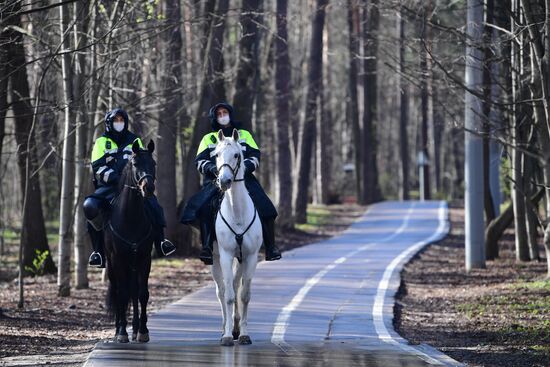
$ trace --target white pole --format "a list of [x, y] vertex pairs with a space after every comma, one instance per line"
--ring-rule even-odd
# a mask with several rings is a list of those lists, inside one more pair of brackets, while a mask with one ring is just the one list
[[483, 0], [467, 0], [467, 38], [465, 84], [468, 89], [465, 93], [465, 217], [465, 238], [466, 270], [485, 267], [484, 228], [484, 221], [483, 206], [484, 202], [483, 181], [483, 144], [482, 139], [479, 134], [482, 130], [481, 121], [482, 107], [480, 98], [469, 92], [471, 90], [481, 94], [482, 80], [482, 69], [483, 53], [479, 47], [482, 40], [483, 22]]

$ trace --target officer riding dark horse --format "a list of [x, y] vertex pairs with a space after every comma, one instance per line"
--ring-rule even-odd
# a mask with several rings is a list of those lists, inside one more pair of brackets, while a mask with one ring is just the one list
[[[103, 229], [108, 222], [110, 204], [117, 194], [119, 177], [132, 154], [132, 144], [137, 141], [140, 147], [144, 148], [140, 138], [128, 130], [128, 115], [124, 110], [117, 108], [107, 113], [105, 117], [105, 133], [95, 141], [91, 159], [95, 192], [84, 200], [83, 207], [86, 218], [88, 222], [87, 227], [94, 251], [89, 258], [89, 266], [105, 268], [104, 241]], [[166, 224], [163, 211], [155, 195], [151, 195], [145, 202], [146, 213], [153, 225], [155, 248], [159, 256], [167, 256], [173, 253], [176, 248], [170, 241], [164, 238], [164, 228]]]
[[240, 128], [240, 123], [233, 119], [233, 107], [226, 103], [218, 103], [209, 110], [209, 115], [213, 132], [206, 134], [201, 140], [195, 160], [196, 167], [203, 176], [203, 188], [189, 200], [182, 214], [181, 222], [185, 224], [194, 224], [199, 221], [201, 235], [202, 249], [199, 257], [207, 265], [213, 265], [213, 257], [212, 252], [215, 233], [214, 229], [215, 217], [221, 197], [221, 193], [216, 184], [217, 172], [215, 158], [212, 154], [217, 144], [217, 132], [222, 129], [224, 136], [230, 137], [234, 129], [238, 129], [244, 157], [245, 171], [245, 184], [251, 198], [257, 210], [262, 223], [263, 240], [265, 247], [266, 261], [280, 260], [281, 254], [275, 243], [275, 227], [274, 222], [277, 215], [276, 209], [256, 178], [253, 173], [258, 168], [260, 161], [260, 151], [250, 132]]

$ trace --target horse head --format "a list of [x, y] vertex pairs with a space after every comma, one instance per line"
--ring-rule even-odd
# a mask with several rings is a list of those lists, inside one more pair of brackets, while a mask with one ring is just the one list
[[222, 191], [227, 191], [231, 186], [232, 182], [237, 181], [242, 181], [244, 176], [243, 158], [241, 146], [239, 143], [239, 132], [235, 129], [234, 129], [231, 137], [225, 137], [222, 130], [218, 130], [218, 143], [214, 152], [216, 159], [216, 165], [218, 172], [218, 177], [217, 181], [218, 185]]
[[134, 185], [136, 186], [143, 197], [150, 197], [154, 194], [155, 190], [156, 168], [156, 163], [152, 155], [155, 147], [154, 142], [151, 140], [147, 146], [146, 150], [140, 148], [139, 144], [137, 141], [133, 143], [132, 148], [133, 155], [130, 161], [131, 163], [131, 174]]

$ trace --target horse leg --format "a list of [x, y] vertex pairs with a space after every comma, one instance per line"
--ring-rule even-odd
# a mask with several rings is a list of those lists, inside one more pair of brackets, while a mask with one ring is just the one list
[[[149, 296], [148, 285], [148, 281], [151, 265], [151, 259], [148, 255], [145, 261], [144, 271], [139, 278], [139, 300], [141, 307], [141, 312], [139, 330], [137, 338], [137, 342], [147, 342], [150, 340], [149, 336], [149, 332], [147, 326], [147, 307]], [[150, 250], [148, 253], [150, 254]]]
[[240, 320], [240, 326], [241, 334], [238, 339], [239, 344], [246, 345], [252, 343], [248, 334], [247, 323], [247, 319], [248, 307], [251, 296], [251, 283], [257, 264], [257, 253], [253, 254], [243, 259], [242, 268], [243, 268], [242, 275], [242, 279], [239, 290]]
[[226, 312], [224, 305], [224, 286], [222, 272], [221, 273], [220, 257], [218, 253], [214, 252], [213, 259], [213, 264], [211, 270], [216, 286], [216, 294], [219, 301], [222, 313], [222, 335], [225, 327], [227, 317]]
[[221, 271], [223, 278], [224, 295], [223, 300], [222, 307], [225, 308], [225, 322], [223, 334], [221, 341], [221, 346], [230, 346], [234, 345], [232, 333], [233, 325], [233, 321], [232, 314], [235, 302], [235, 293], [233, 287], [233, 272], [232, 268], [233, 260], [233, 256], [220, 248], [220, 259]]
[[233, 339], [235, 340], [239, 339], [240, 333], [240, 325], [241, 315], [240, 311], [241, 305], [239, 294], [241, 287], [242, 278], [243, 266], [242, 264], [237, 264], [236, 268], [235, 277], [233, 282], [233, 286], [236, 294], [234, 309], [233, 328], [232, 335], [233, 333]]
[[132, 341], [136, 341], [138, 332], [139, 324], [140, 324], [139, 309], [138, 298], [133, 295], [132, 296], [132, 306], [133, 310], [132, 325], [132, 335], [131, 339]]
[[118, 283], [121, 285], [118, 289], [118, 298], [117, 296], [118, 305], [117, 305], [119, 316], [119, 323], [117, 331], [117, 336], [116, 341], [122, 343], [128, 343], [129, 341], [128, 335], [126, 330], [127, 322], [127, 312], [129, 300], [128, 280], [128, 276], [124, 272], [125, 269], [119, 272], [119, 279], [122, 280]]

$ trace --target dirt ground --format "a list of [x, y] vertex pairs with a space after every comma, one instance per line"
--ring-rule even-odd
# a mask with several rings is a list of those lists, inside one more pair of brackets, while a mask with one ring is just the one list
[[[18, 286], [14, 267], [10, 268], [0, 261], [0, 366], [44, 365], [55, 366], [81, 366], [96, 343], [114, 337], [114, 325], [107, 317], [104, 302], [108, 283], [101, 282], [101, 270], [91, 269], [89, 273], [90, 287], [87, 289], [73, 290], [70, 297], [57, 297], [56, 276], [45, 276], [25, 279], [25, 307], [17, 310]], [[201, 287], [211, 280], [210, 269], [197, 259], [191, 258], [154, 259], [150, 281], [150, 294], [149, 309], [151, 313]], [[327, 207], [313, 207], [308, 210], [308, 223], [299, 229], [277, 234], [277, 242], [282, 250], [288, 250], [338, 234], [364, 213], [365, 207], [345, 205], [332, 205]], [[15, 246], [7, 251], [16, 252]]]
[[[487, 261], [486, 268], [466, 273], [464, 247], [464, 209], [451, 209], [452, 233], [441, 242], [430, 246], [411, 261], [403, 270], [401, 288], [397, 298], [395, 326], [399, 333], [413, 343], [428, 343], [457, 360], [473, 366], [550, 366], [550, 281], [546, 280], [546, 259], [539, 262], [517, 263], [515, 259], [513, 231], [508, 230], [500, 244], [500, 258], [494, 261]], [[545, 257], [544, 249], [540, 245], [540, 255]]]

